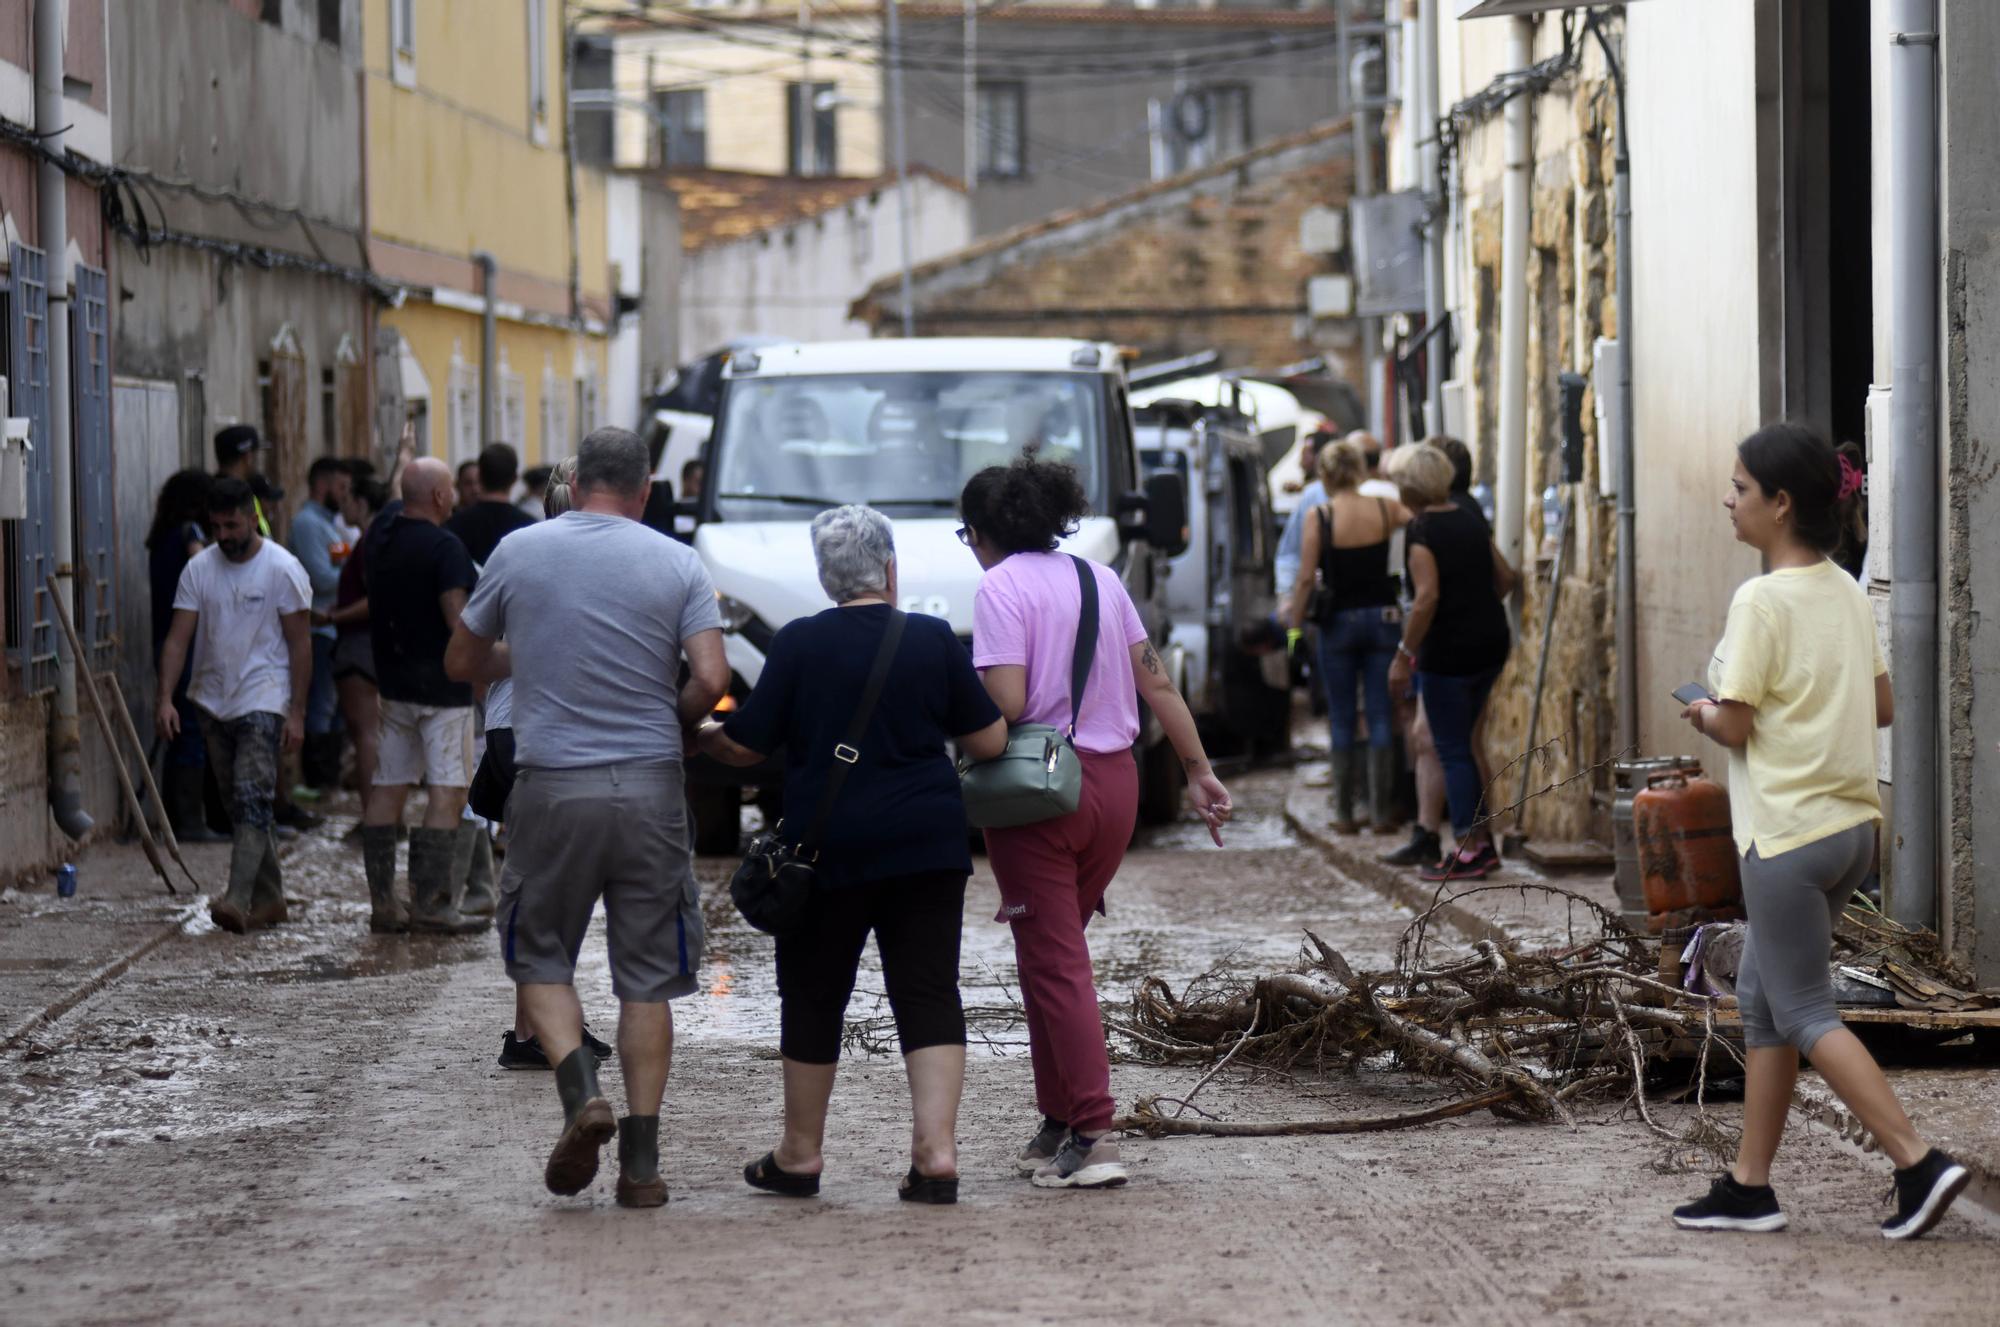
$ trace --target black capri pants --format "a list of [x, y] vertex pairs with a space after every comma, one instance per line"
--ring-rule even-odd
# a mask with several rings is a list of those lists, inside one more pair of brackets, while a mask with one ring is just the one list
[[958, 982], [962, 917], [967, 877], [959, 872], [931, 872], [815, 891], [807, 918], [797, 930], [776, 938], [776, 974], [781, 1003], [781, 1054], [787, 1059], [806, 1064], [835, 1064], [839, 1059], [846, 1009], [869, 932], [875, 933], [888, 998], [904, 1055], [931, 1046], [965, 1044], [966, 1028]]

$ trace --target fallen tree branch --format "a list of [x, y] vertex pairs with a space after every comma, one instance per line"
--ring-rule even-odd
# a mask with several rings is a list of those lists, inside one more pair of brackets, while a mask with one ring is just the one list
[[1505, 1086], [1425, 1111], [1399, 1115], [1339, 1120], [1243, 1122], [1171, 1117], [1157, 1113], [1156, 1102], [1172, 1099], [1146, 1098], [1136, 1104], [1132, 1113], [1112, 1121], [1113, 1132], [1142, 1133], [1150, 1137], [1189, 1136], [1237, 1137], [1269, 1137], [1299, 1135], [1334, 1135], [1389, 1131], [1422, 1126], [1512, 1103], [1518, 1098], [1514, 1087]]

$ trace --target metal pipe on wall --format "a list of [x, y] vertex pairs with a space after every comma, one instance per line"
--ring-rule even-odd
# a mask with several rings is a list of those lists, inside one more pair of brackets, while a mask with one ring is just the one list
[[[1439, 59], [1438, 0], [1418, 0], [1415, 39], [1415, 73], [1413, 133], [1417, 140], [1417, 185], [1427, 201], [1425, 240], [1426, 329], [1436, 329], [1445, 318], [1444, 264], [1448, 206], [1438, 179], [1440, 155], [1436, 127], [1439, 104]], [[1433, 336], [1426, 351], [1426, 426], [1430, 435], [1444, 432], [1443, 385], [1450, 371], [1449, 337], [1441, 340]]]
[[[45, 156], [37, 167], [39, 247], [44, 250], [47, 309], [45, 332], [48, 433], [38, 444], [49, 448], [51, 459], [51, 528], [57, 597], [75, 619], [73, 459], [70, 383], [69, 265], [65, 173]], [[81, 839], [94, 824], [83, 805], [81, 742], [78, 714], [77, 668], [89, 666], [63, 641], [59, 641], [56, 697], [49, 732], [50, 807], [59, 828], [71, 839]], [[61, 0], [34, 0], [34, 114], [36, 134], [51, 152], [61, 153], [69, 120], [64, 104], [64, 20], [68, 6]]]
[[897, 179], [900, 249], [901, 334], [906, 338], [914, 336], [912, 256], [912, 202], [909, 188], [902, 59], [898, 0], [887, 0], [887, 51], [889, 63], [889, 96], [895, 169]]
[[1890, 433], [1893, 477], [1891, 643], [1895, 721], [1891, 730], [1892, 802], [1889, 913], [1900, 924], [1933, 927], [1938, 923], [1939, 838], [1937, 591], [1938, 529], [1938, 237], [1937, 6], [1934, 0], [1889, 0], [1890, 197], [1892, 246]]
[[[1495, 483], [1495, 537], [1502, 555], [1516, 567], [1522, 566], [1526, 471], [1527, 370], [1527, 266], [1530, 222], [1532, 149], [1530, 97], [1518, 94], [1507, 101], [1504, 110], [1504, 174], [1501, 261], [1500, 353], [1498, 392], [1498, 448]], [[1532, 63], [1533, 20], [1523, 17], [1510, 18], [1505, 65], [1512, 71], [1525, 71]]]
[[[497, 440], [494, 430], [495, 399], [498, 390], [497, 373], [497, 261], [491, 252], [476, 249], [470, 257], [481, 273], [481, 292], [483, 299], [480, 353], [481, 375], [478, 417], [480, 431], [478, 444], [479, 450]], [[524, 439], [506, 439], [517, 448], [524, 446]]]

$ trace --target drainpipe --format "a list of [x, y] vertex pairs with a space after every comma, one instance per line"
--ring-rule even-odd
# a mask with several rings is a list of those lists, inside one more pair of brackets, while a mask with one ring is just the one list
[[[481, 388], [479, 403], [479, 445], [481, 449], [495, 441], [494, 420], [497, 379], [496, 283], [497, 261], [489, 251], [475, 250], [470, 257], [481, 273], [481, 290], [484, 300], [480, 344]], [[524, 445], [524, 440], [510, 439], [510, 443], [518, 447]]]
[[[1437, 0], [1418, 0], [1415, 40], [1415, 111], [1412, 128], [1418, 140], [1416, 180], [1427, 200], [1425, 251], [1426, 330], [1437, 328], [1445, 319], [1444, 250], [1448, 207], [1438, 178], [1439, 156], [1437, 129], [1439, 94]], [[1450, 371], [1449, 338], [1432, 337], [1426, 352], [1427, 374], [1426, 411], [1427, 433], [1440, 434], [1444, 430], [1443, 385]]]
[[1891, 360], [1892, 364], [1891, 431], [1893, 490], [1891, 624], [1895, 721], [1892, 728], [1892, 822], [1890, 915], [1901, 924], [1936, 928], [1939, 919], [1937, 894], [1939, 785], [1937, 751], [1938, 366], [1937, 249], [1938, 209], [1936, 87], [1937, 6], [1934, 0], [1891, 0], [1889, 65], [1892, 264]]
[[[69, 287], [66, 175], [55, 163], [43, 158], [38, 167], [38, 240], [45, 252], [48, 311], [45, 348], [48, 374], [47, 435], [41, 442], [51, 454], [51, 534], [55, 558], [56, 594], [76, 620], [74, 586], [73, 450], [71, 437]], [[77, 668], [81, 665], [64, 641], [58, 641], [57, 689], [49, 736], [50, 808], [60, 830], [72, 840], [80, 840], [94, 825], [83, 805], [81, 743], [78, 716]], [[60, 0], [34, 0], [34, 116], [37, 135], [50, 150], [61, 153], [67, 118], [64, 102], [64, 17], [67, 6]]]
[[1635, 750], [1638, 742], [1638, 688], [1636, 658], [1635, 456], [1632, 375], [1634, 336], [1630, 177], [1624, 74], [1621, 63], [1606, 36], [1597, 10], [1586, 21], [1605, 59], [1615, 95], [1613, 218], [1615, 257], [1617, 351], [1610, 394], [1621, 406], [1615, 411], [1616, 430], [1612, 440], [1616, 507], [1615, 622], [1617, 740], [1619, 750]]
[[[1526, 284], [1530, 220], [1531, 110], [1527, 94], [1509, 98], [1504, 109], [1504, 182], [1502, 227], [1498, 447], [1496, 474], [1496, 539], [1502, 555], [1518, 569], [1522, 564], [1524, 530], [1527, 394], [1527, 317]], [[1532, 64], [1533, 21], [1523, 16], [1510, 19], [1506, 63], [1509, 70], [1524, 71]]]

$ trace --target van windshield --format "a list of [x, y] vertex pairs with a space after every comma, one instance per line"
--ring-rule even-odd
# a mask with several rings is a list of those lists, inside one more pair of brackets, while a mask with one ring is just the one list
[[1054, 372], [905, 372], [734, 380], [729, 384], [717, 432], [716, 505], [724, 519], [757, 520], [808, 519], [827, 506], [862, 502], [896, 515], [954, 511], [963, 483], [984, 467], [1008, 463], [1027, 450], [1076, 466], [1086, 494], [1104, 511], [1105, 425], [1101, 374]]

